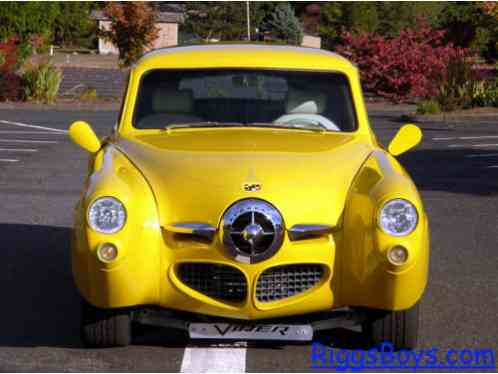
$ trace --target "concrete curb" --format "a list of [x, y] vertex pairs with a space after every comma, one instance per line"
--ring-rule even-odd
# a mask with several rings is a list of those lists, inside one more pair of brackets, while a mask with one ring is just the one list
[[72, 111], [76, 110], [81, 111], [117, 111], [120, 107], [120, 102], [116, 101], [90, 103], [74, 102], [73, 101], [69, 102], [60, 101], [53, 104], [46, 104], [27, 102], [0, 102], [0, 110], [34, 110], [47, 111], [51, 110], [60, 111]]
[[498, 126], [498, 110], [494, 113], [449, 113], [433, 115], [418, 115], [414, 113], [404, 113], [400, 115], [400, 121], [419, 122], [457, 122], [474, 121], [477, 119], [489, 120], [496, 119]]

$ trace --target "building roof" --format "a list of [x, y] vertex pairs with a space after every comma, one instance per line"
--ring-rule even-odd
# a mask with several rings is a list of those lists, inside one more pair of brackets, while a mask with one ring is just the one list
[[[159, 11], [157, 18], [157, 23], [183, 23], [184, 17], [184, 12], [171, 12]], [[93, 10], [90, 15], [90, 19], [96, 20], [100, 20], [104, 21], [108, 19], [102, 10]]]

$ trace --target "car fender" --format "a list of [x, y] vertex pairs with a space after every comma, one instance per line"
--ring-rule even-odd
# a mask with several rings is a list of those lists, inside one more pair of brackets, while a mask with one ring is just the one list
[[[340, 301], [345, 305], [367, 307], [390, 310], [402, 310], [411, 307], [421, 298], [427, 282], [429, 255], [429, 239], [428, 220], [419, 194], [410, 177], [395, 158], [382, 150], [375, 150], [363, 165], [352, 184], [344, 212], [342, 249], [338, 255], [341, 276]], [[403, 237], [394, 237], [383, 232], [378, 225], [378, 216], [383, 204], [396, 197], [410, 201], [416, 207], [418, 214], [418, 224], [413, 232]], [[395, 245], [401, 245], [408, 249], [408, 261], [400, 266], [392, 265], [387, 258], [387, 251]]]
[[[72, 252], [72, 262], [76, 285], [85, 299], [96, 306], [103, 307], [117, 307], [132, 304], [143, 304], [157, 302], [159, 293], [160, 246], [161, 232], [155, 199], [152, 190], [139, 170], [118, 150], [112, 145], [108, 145], [95, 156], [85, 186], [85, 190], [76, 208]], [[87, 223], [88, 208], [97, 198], [111, 195], [121, 201], [125, 207], [127, 214], [125, 225], [121, 230], [113, 234], [105, 234], [94, 231]], [[104, 243], [113, 243], [118, 249], [118, 257], [108, 264], [98, 259], [96, 252], [98, 247]]]

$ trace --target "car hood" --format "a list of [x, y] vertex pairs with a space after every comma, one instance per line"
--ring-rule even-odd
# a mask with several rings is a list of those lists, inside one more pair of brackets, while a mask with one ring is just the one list
[[[349, 188], [356, 173], [372, 150], [370, 145], [350, 134], [308, 132], [296, 130], [283, 130], [252, 128], [247, 129], [183, 129], [151, 135], [139, 135], [132, 138], [118, 137], [116, 145], [144, 175], [154, 192], [162, 225], [178, 222], [199, 222], [208, 223], [217, 227], [225, 210], [236, 201], [245, 198], [259, 198], [270, 202], [281, 212], [287, 227], [300, 223], [319, 223], [333, 225], [338, 224], [343, 211]], [[260, 191], [245, 191], [245, 184], [261, 184]]]

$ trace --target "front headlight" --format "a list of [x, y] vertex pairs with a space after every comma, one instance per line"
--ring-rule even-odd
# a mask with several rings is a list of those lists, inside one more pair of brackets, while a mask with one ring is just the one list
[[393, 199], [384, 204], [384, 205], [380, 211], [378, 220], [380, 228], [386, 233], [393, 236], [404, 236], [409, 234], [416, 228], [418, 221], [418, 214], [414, 205], [407, 200], [399, 199]]
[[92, 229], [98, 232], [108, 234], [116, 233], [117, 231], [121, 230], [125, 223], [126, 219], [126, 212], [123, 204], [118, 200], [112, 197], [101, 197], [103, 198], [96, 199], [90, 206], [88, 210], [88, 223]]

